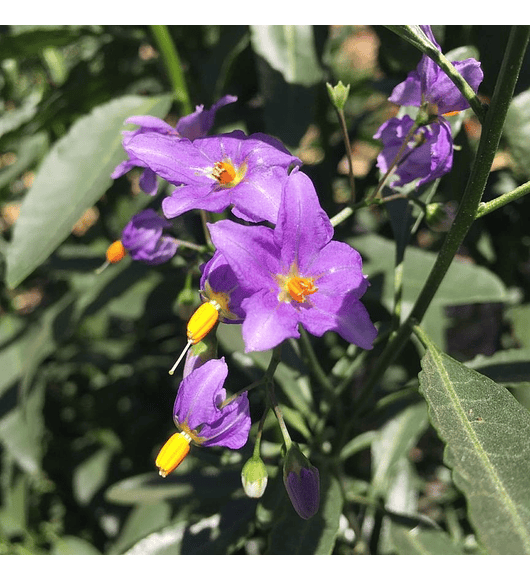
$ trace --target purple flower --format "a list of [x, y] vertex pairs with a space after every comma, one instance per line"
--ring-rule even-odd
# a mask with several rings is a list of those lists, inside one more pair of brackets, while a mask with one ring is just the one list
[[241, 303], [243, 299], [249, 296], [249, 291], [242, 289], [232, 269], [224, 257], [220, 252], [216, 251], [211, 260], [202, 266], [202, 273], [200, 283], [200, 292], [204, 301], [215, 301], [219, 308], [219, 319], [226, 323], [242, 323], [245, 314], [241, 307]]
[[182, 380], [175, 400], [173, 413], [176, 426], [184, 433], [188, 435], [192, 443], [203, 447], [222, 446], [232, 449], [238, 449], [246, 444], [251, 424], [248, 397], [247, 393], [242, 394], [229, 404], [221, 408], [221, 404], [226, 400], [226, 392], [223, 386], [228, 373], [228, 368], [224, 358], [218, 359], [211, 359], [197, 367]]
[[177, 139], [156, 133], [146, 133], [135, 136], [128, 142], [128, 148], [134, 156], [165, 180], [179, 186], [171, 195], [162, 201], [162, 208], [166, 217], [172, 218], [192, 209], [201, 209], [220, 213], [232, 205], [232, 211], [237, 217], [253, 222], [265, 220], [275, 223], [280, 202], [283, 184], [287, 177], [287, 170], [291, 164], [301, 164], [300, 160], [289, 153], [279, 141], [269, 136], [259, 133], [247, 136], [240, 130], [227, 134], [207, 137], [195, 140]]
[[302, 453], [296, 444], [292, 443], [286, 454], [283, 471], [283, 479], [288, 495], [295, 510], [301, 518], [308, 519], [316, 514], [319, 508], [320, 500], [320, 487], [319, 472]]
[[126, 119], [125, 123], [139, 125], [139, 129], [123, 132], [123, 146], [128, 155], [128, 159], [120, 163], [111, 174], [111, 179], [117, 179], [135, 167], [145, 168], [139, 182], [141, 190], [150, 195], [155, 195], [157, 191], [157, 183], [156, 174], [141, 160], [137, 158], [128, 148], [128, 144], [132, 138], [139, 134], [152, 133], [193, 140], [207, 135], [212, 128], [217, 110], [221, 107], [238, 100], [236, 96], [226, 95], [214, 104], [210, 110], [204, 110], [204, 105], [197, 106], [195, 112], [179, 119], [175, 128], [161, 119], [151, 116], [134, 116]]
[[[389, 99], [393, 103], [403, 106], [413, 105], [419, 107], [425, 103], [429, 103], [436, 114], [442, 115], [467, 109], [470, 105], [453, 82], [429, 56], [423, 55], [415, 71], [411, 72], [404, 81], [395, 87]], [[483, 78], [480, 62], [473, 58], [469, 58], [462, 61], [452, 62], [456, 69], [474, 90], [476, 92]], [[434, 37], [430, 26], [424, 25], [421, 29], [439, 50], [440, 48]]]
[[[400, 178], [392, 183], [392, 187], [400, 187], [418, 179], [417, 187], [444, 175], [451, 170], [453, 157], [453, 143], [450, 125], [440, 116], [436, 121], [428, 125], [419, 127], [409, 141], [405, 150], [397, 164], [394, 174]], [[383, 124], [374, 136], [375, 139], [381, 139], [384, 147], [377, 158], [377, 165], [382, 174], [386, 173], [393, 163], [403, 144], [405, 138], [414, 124], [413, 119], [407, 115], [400, 119], [395, 117]]]
[[146, 209], [135, 215], [128, 223], [123, 230], [121, 240], [124, 247], [134, 260], [141, 261], [151, 265], [157, 265], [168, 261], [175, 255], [178, 245], [175, 239], [169, 236], [163, 236], [163, 229], [171, 227], [171, 223], [166, 219], [160, 216], [152, 209]]
[[345, 340], [367, 349], [371, 348], [377, 332], [360, 300], [369, 284], [362, 272], [362, 260], [358, 252], [345, 243], [332, 241], [333, 228], [327, 215], [321, 208], [312, 181], [296, 168], [287, 179], [275, 229], [264, 226], [244, 226], [225, 219], [209, 226], [213, 243], [224, 256], [238, 279], [241, 286], [252, 294], [241, 302], [246, 315], [242, 327], [242, 331], [246, 352], [267, 350], [276, 346], [286, 339], [299, 337], [298, 324], [302, 324], [310, 333], [319, 336], [330, 330], [338, 332]]

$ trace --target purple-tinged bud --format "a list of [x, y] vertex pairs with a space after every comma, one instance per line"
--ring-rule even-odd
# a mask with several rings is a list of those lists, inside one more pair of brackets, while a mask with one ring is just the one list
[[253, 456], [244, 464], [241, 474], [242, 483], [246, 496], [253, 498], [260, 498], [264, 494], [268, 480], [268, 475], [265, 464], [259, 456]]
[[290, 447], [286, 454], [283, 471], [283, 478], [286, 489], [292, 504], [295, 510], [301, 518], [308, 519], [315, 515], [319, 509], [320, 497], [320, 485], [318, 469], [312, 466], [308, 459], [304, 456], [296, 444], [294, 442]]

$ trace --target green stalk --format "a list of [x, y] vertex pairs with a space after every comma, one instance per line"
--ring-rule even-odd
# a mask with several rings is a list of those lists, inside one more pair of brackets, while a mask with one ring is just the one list
[[151, 30], [163, 59], [173, 90], [175, 100], [182, 105], [182, 115], [192, 114], [193, 110], [184, 74], [182, 68], [179, 55], [172, 38], [166, 25], [150, 25]]
[[490, 106], [486, 115], [479, 145], [455, 220], [445, 239], [436, 261], [410, 314], [378, 358], [378, 363], [368, 380], [363, 391], [363, 396], [369, 392], [373, 386], [382, 376], [388, 367], [393, 362], [409, 339], [413, 326], [420, 323], [466, 235], [475, 219], [479, 205], [499, 143], [505, 119], [522, 63], [530, 35], [530, 26], [513, 26], [510, 35]]
[[480, 218], [497, 209], [505, 205], [530, 193], [530, 181], [529, 181], [513, 190], [502, 195], [488, 202], [481, 203], [478, 208], [476, 214], [476, 219]]

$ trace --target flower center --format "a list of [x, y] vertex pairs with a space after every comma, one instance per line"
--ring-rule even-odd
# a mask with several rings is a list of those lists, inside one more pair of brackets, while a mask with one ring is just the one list
[[242, 180], [245, 175], [247, 168], [246, 164], [242, 163], [239, 167], [235, 167], [233, 163], [228, 159], [221, 161], [217, 161], [214, 165], [211, 175], [218, 182], [221, 187], [234, 187]]
[[316, 292], [317, 288], [314, 284], [312, 278], [306, 278], [295, 276], [288, 279], [287, 284], [287, 289], [291, 297], [296, 301], [300, 303], [305, 302], [307, 296]]
[[281, 291], [278, 297], [279, 301], [290, 302], [293, 300], [299, 303], [306, 303], [308, 296], [317, 292], [318, 288], [314, 283], [315, 278], [301, 276], [295, 263], [291, 267], [289, 272], [287, 275], [279, 274], [276, 276], [276, 280], [281, 290]]

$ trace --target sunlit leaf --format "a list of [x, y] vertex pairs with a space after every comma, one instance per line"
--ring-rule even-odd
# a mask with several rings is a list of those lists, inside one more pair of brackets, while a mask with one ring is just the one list
[[8, 285], [13, 288], [21, 282], [53, 252], [69, 235], [73, 227], [85, 210], [93, 205], [109, 187], [112, 181], [110, 175], [115, 167], [125, 156], [121, 143], [124, 119], [133, 115], [145, 115], [164, 116], [170, 108], [171, 100], [169, 96], [157, 97], [124, 96], [95, 108], [92, 112], [76, 121], [65, 136], [54, 144], [39, 169], [33, 185], [22, 202], [20, 213], [13, 230], [13, 236], [6, 255], [7, 269], [6, 280]]
[[445, 462], [453, 471], [454, 481], [467, 498], [469, 517], [483, 546], [490, 554], [530, 554], [530, 491], [528, 475], [530, 471], [530, 450], [528, 444], [530, 433], [530, 415], [507, 390], [486, 377], [456, 361], [431, 344], [422, 360], [422, 371], [419, 376], [420, 388], [428, 403], [431, 420], [440, 437], [445, 443]]

